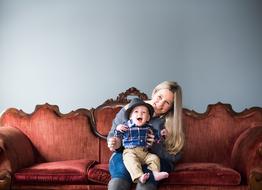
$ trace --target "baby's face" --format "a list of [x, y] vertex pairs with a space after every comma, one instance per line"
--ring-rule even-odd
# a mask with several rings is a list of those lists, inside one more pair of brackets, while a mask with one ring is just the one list
[[130, 119], [132, 119], [132, 120], [136, 125], [140, 127], [141, 126], [147, 123], [150, 119], [150, 115], [147, 107], [142, 105], [140, 106], [138, 106], [134, 108], [133, 109], [130, 115]]

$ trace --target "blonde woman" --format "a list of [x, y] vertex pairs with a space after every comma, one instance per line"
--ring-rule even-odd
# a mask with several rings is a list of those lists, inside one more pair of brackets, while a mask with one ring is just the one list
[[[161, 118], [166, 130], [166, 136], [165, 140], [161, 143], [154, 143], [154, 135], [149, 135], [148, 142], [151, 146], [151, 152], [158, 155], [160, 159], [161, 165], [161, 170], [168, 172], [172, 171], [176, 162], [180, 159], [181, 155], [181, 150], [184, 144], [184, 136], [182, 124], [182, 91], [180, 86], [176, 82], [170, 81], [164, 81], [155, 87], [152, 93], [152, 100], [145, 101], [154, 107], [154, 113], [153, 117]], [[112, 127], [109, 133], [107, 139], [109, 149], [114, 151], [109, 163], [109, 168], [111, 176], [111, 179], [108, 185], [108, 190], [126, 190], [131, 189], [132, 181], [128, 172], [123, 162], [122, 152], [123, 150], [120, 139], [114, 136], [114, 132], [117, 126], [122, 125], [126, 120], [125, 113], [128, 106], [124, 106], [118, 113], [113, 121]], [[136, 186], [136, 190], [157, 190], [157, 183], [150, 174], [150, 179], [145, 183], [138, 183]], [[145, 167], [144, 172], [150, 172]]]

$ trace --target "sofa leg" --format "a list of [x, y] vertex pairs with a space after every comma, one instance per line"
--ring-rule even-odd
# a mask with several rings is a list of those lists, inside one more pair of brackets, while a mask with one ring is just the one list
[[5, 170], [4, 171], [0, 171], [0, 190], [8, 190], [10, 189], [11, 181], [11, 176], [9, 172]]
[[262, 188], [262, 174], [261, 172], [253, 171], [252, 171], [249, 177], [249, 189], [252, 190], [261, 190]]

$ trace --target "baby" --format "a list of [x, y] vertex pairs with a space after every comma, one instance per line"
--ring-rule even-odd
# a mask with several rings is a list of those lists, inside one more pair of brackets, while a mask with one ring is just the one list
[[138, 182], [145, 183], [149, 179], [150, 175], [149, 173], [143, 173], [142, 169], [142, 165], [146, 164], [150, 170], [151, 170], [156, 181], [158, 181], [168, 177], [170, 175], [166, 172], [160, 172], [160, 160], [157, 155], [148, 152], [147, 145], [147, 141], [146, 143], [148, 133], [152, 133], [153, 129], [149, 122], [154, 112], [154, 110], [152, 106], [138, 98], [134, 98], [130, 103], [126, 111], [126, 116], [129, 120], [123, 125], [119, 125], [116, 127], [115, 136], [122, 138], [122, 143], [124, 147], [123, 156], [123, 160], [126, 167], [129, 172], [133, 182]]

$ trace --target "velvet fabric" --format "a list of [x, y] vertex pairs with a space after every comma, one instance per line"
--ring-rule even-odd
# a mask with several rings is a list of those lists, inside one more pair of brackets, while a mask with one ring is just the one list
[[110, 179], [111, 179], [108, 167], [108, 164], [98, 164], [96, 165], [90, 169], [88, 171], [88, 180], [93, 181], [91, 182], [95, 182], [99, 184], [103, 184], [107, 185]]
[[[194, 185], [239, 185], [241, 180], [240, 174], [234, 170], [223, 166], [218, 164], [210, 163], [186, 163], [184, 164], [178, 164], [174, 172], [171, 172], [168, 178], [162, 181], [161, 184], [177, 185], [181, 184]], [[99, 164], [91, 168], [88, 172], [88, 179], [91, 181], [103, 184], [108, 184], [110, 178], [110, 174], [108, 170], [108, 164]]]
[[14, 176], [17, 183], [24, 183], [28, 184], [33, 183], [51, 183], [58, 184], [56, 183], [69, 184], [88, 184], [87, 175], [88, 170], [93, 166], [95, 165], [96, 161], [84, 159], [80, 159], [82, 160], [73, 160], [54, 162], [43, 163], [35, 165], [34, 166], [17, 171]]
[[231, 165], [231, 153], [235, 142], [240, 134], [247, 129], [253, 126], [255, 122], [262, 121], [262, 114], [258, 112], [250, 112], [253, 110], [247, 110], [244, 112], [236, 114], [232, 109], [230, 105], [225, 106], [225, 104], [219, 103], [215, 105], [209, 105], [207, 111], [202, 114], [190, 111], [186, 109], [184, 110], [183, 119], [186, 141], [183, 151], [182, 163], [183, 162], [189, 163], [194, 162], [205, 162], [218, 163], [230, 167]]
[[[252, 173], [252, 169], [257, 168], [261, 168], [262, 170], [262, 160], [261, 162], [262, 155], [262, 151], [259, 152], [259, 150], [262, 150], [262, 124], [260, 124], [260, 125], [252, 127], [246, 130], [239, 136], [234, 145], [231, 156], [232, 163], [232, 167], [237, 169], [242, 174], [244, 182], [245, 180], [246, 182], [248, 178]], [[262, 178], [260, 179], [261, 183], [262, 183]]]
[[99, 107], [94, 110], [94, 118], [97, 132], [102, 135], [107, 136], [108, 132], [111, 128], [112, 124], [112, 122], [108, 122], [108, 121], [112, 121], [117, 113], [122, 107], [122, 105], [115, 105], [117, 106]]
[[165, 184], [171, 184], [204, 185], [225, 185], [223, 186], [232, 185], [239, 185], [241, 180], [241, 178], [240, 174], [236, 171], [230, 168], [222, 166], [223, 165], [212, 163], [184, 163], [182, 164], [178, 164], [174, 172], [171, 172], [169, 178], [162, 181]]
[[34, 150], [29, 138], [18, 129], [13, 127], [0, 127], [0, 170], [5, 170], [9, 172], [12, 172], [17, 170], [21, 168], [27, 167], [34, 164], [35, 161]]
[[99, 151], [100, 163], [106, 164], [107, 163], [108, 163], [112, 153], [107, 146], [106, 137], [112, 125], [112, 121], [117, 113], [121, 108], [124, 105], [122, 104], [118, 104], [114, 105], [114, 104], [109, 106], [103, 107], [105, 106], [98, 107], [94, 110], [93, 111], [93, 121], [95, 126], [94, 131], [96, 133], [106, 138], [102, 139], [101, 137], [99, 140]]
[[[129, 95], [136, 95], [133, 88], [125, 93], [121, 93], [115, 101], [111, 99], [94, 109], [79, 109], [66, 114], [60, 113], [58, 106], [46, 104], [37, 106], [34, 112], [30, 114], [25, 113], [21, 110], [11, 108], [2, 113], [0, 120], [0, 171], [5, 174], [0, 176], [0, 190], [52, 190], [89, 190], [94, 189], [106, 190], [110, 177], [108, 169], [108, 164], [111, 153], [107, 147], [106, 136], [111, 127], [112, 121], [119, 109], [129, 101], [125, 98]], [[182, 159], [175, 165], [175, 171], [171, 172], [169, 178], [160, 182], [158, 190], [225, 190], [249, 190], [247, 189], [258, 190], [262, 189], [262, 124], [262, 109], [257, 107], [247, 109], [239, 113], [234, 112], [229, 104], [218, 103], [208, 106], [207, 112], [199, 113], [183, 108], [183, 123], [185, 134], [185, 145], [182, 151]]]
[[44, 105], [36, 107], [35, 111], [31, 114], [27, 114], [21, 111], [12, 108], [6, 111], [9, 114], [4, 114], [1, 119], [1, 122], [6, 126], [18, 128], [20, 130], [26, 135], [36, 150], [35, 152], [36, 162], [52, 162], [66, 160], [71, 160], [85, 158], [92, 160], [99, 160], [99, 139], [95, 137], [92, 133], [90, 119], [90, 110], [81, 109], [65, 114], [61, 114], [57, 106], [52, 106], [48, 104], [44, 104]]

